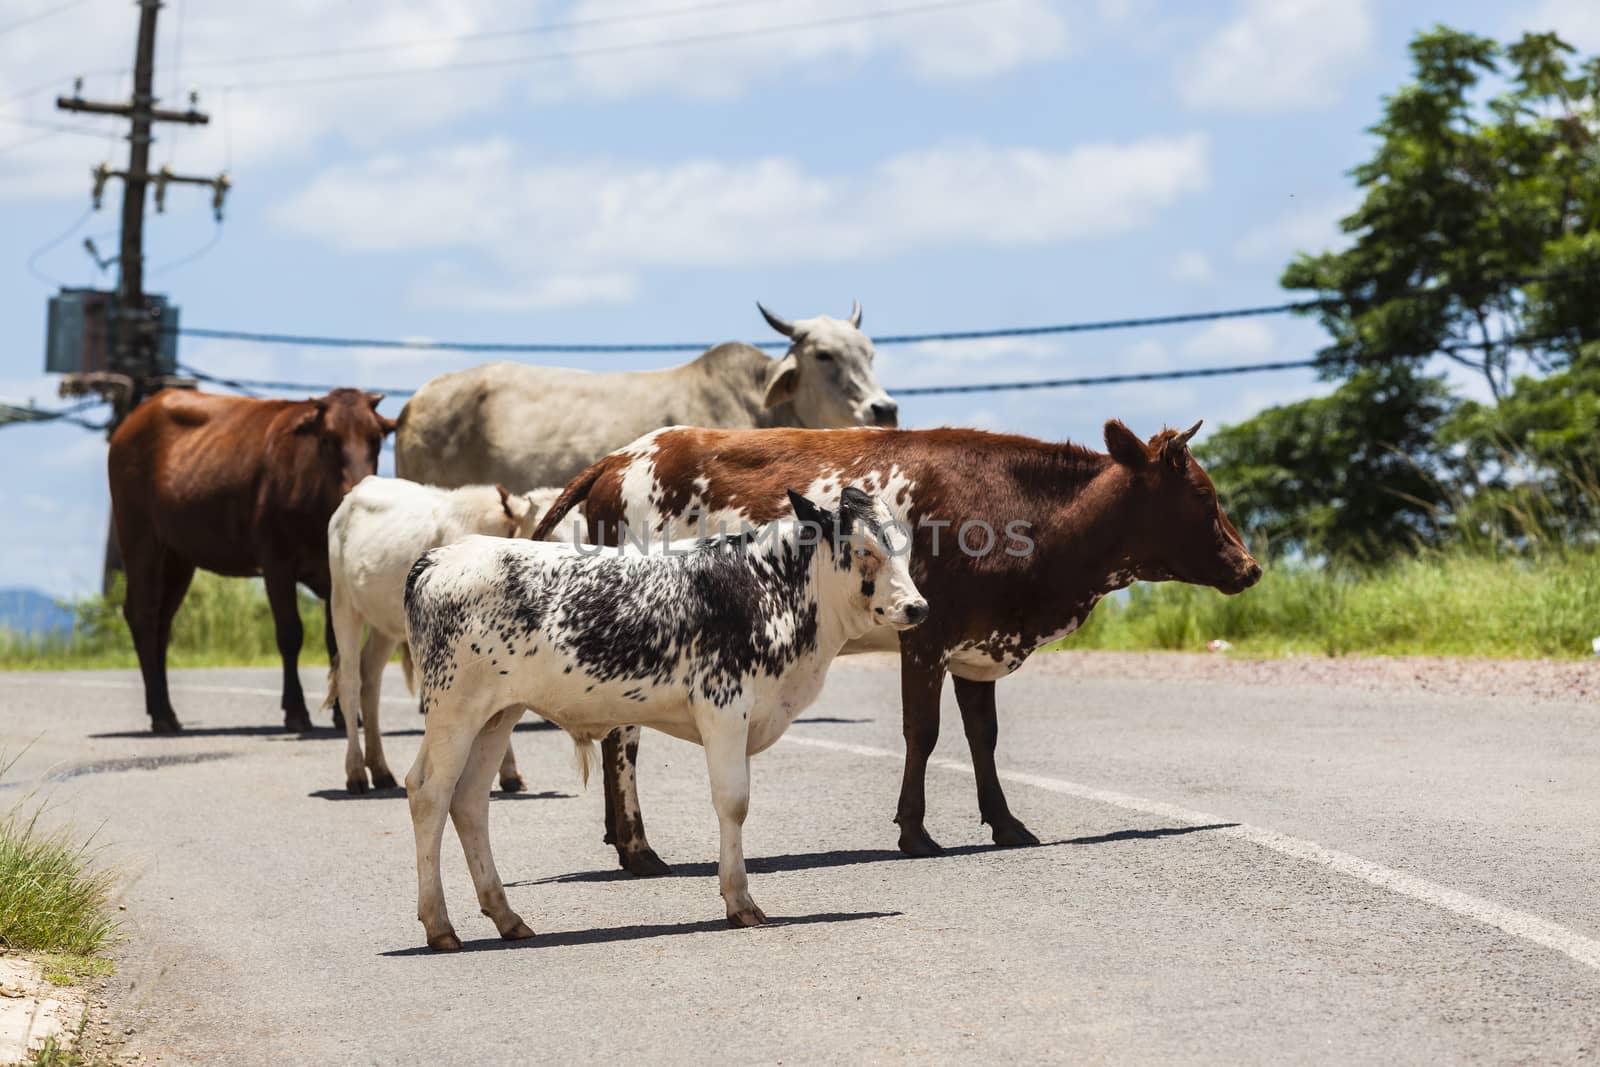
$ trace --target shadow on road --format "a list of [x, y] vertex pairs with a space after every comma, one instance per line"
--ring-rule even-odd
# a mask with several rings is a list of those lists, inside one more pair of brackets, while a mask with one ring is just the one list
[[[495, 938], [487, 938], [463, 942], [462, 952], [550, 948], [599, 944], [699, 933], [728, 932], [729, 928], [724, 920], [706, 920], [687, 923], [634, 925], [618, 927], [536, 934], [534, 938], [511, 941]], [[901, 911], [883, 912], [833, 912], [791, 917], [772, 917], [765, 927], [753, 928], [752, 932], [780, 927], [866, 920], [901, 916]], [[403, 957], [433, 955], [435, 951], [423, 945], [378, 953], [383, 957]]]
[[[856, 849], [747, 858], [747, 868], [750, 873], [773, 873], [905, 860], [909, 858], [897, 849]], [[1129, 829], [1101, 835], [1043, 842], [1038, 848], [1108, 844], [1127, 841], [1150, 840], [1228, 828], [1239, 824], [1222, 823], [1149, 829]], [[512, 887], [575, 882], [603, 882], [632, 880], [634, 876], [620, 868], [566, 873], [540, 879], [506, 882], [508, 888]], [[717, 874], [717, 864], [710, 862], [673, 864], [670, 877], [708, 877]], [[999, 847], [992, 845], [966, 845], [946, 848], [935, 860], [954, 858], [1000, 851]]]
[[87, 736], [91, 739], [121, 739], [166, 741], [186, 737], [229, 737], [278, 736], [284, 739], [314, 738], [320, 736], [344, 738], [343, 730], [335, 732], [332, 728], [317, 728], [307, 734], [301, 734], [287, 729], [281, 725], [255, 725], [250, 726], [216, 727], [200, 727], [186, 726], [177, 735], [156, 735], [148, 729], [95, 733]]
[[[352, 793], [342, 788], [321, 789], [307, 793], [308, 797], [332, 801], [373, 800], [402, 800], [407, 796], [404, 787], [400, 786], [392, 789], [372, 790], [362, 793]], [[576, 795], [555, 791], [506, 793], [495, 789], [491, 794], [491, 801], [502, 800], [533, 800], [574, 799]]]
[[830, 716], [813, 716], [794, 720], [794, 724], [857, 724], [875, 721], [869, 718], [846, 718]]

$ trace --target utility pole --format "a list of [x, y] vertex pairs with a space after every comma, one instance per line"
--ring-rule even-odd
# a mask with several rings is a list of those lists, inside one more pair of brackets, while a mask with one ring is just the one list
[[[112, 405], [111, 433], [136, 405], [164, 385], [193, 384], [162, 376], [158, 356], [162, 341], [161, 306], [147, 298], [144, 288], [143, 230], [147, 187], [154, 185], [157, 211], [164, 210], [167, 185], [175, 183], [209, 186], [213, 191], [213, 207], [219, 222], [230, 179], [224, 172], [213, 179], [176, 175], [167, 166], [152, 175], [149, 164], [153, 124], [160, 121], [200, 126], [209, 122], [209, 116], [196, 110], [193, 94], [185, 111], [158, 108], [154, 93], [156, 26], [161, 0], [138, 0], [140, 18], [135, 52], [133, 97], [126, 103], [107, 103], [82, 99], [80, 78], [72, 97], [57, 97], [57, 107], [65, 111], [125, 117], [131, 121], [127, 169], [118, 171], [103, 163], [94, 170], [93, 202], [98, 209], [106, 182], [115, 176], [123, 181], [118, 285], [106, 325], [106, 370], [66, 375], [61, 386], [62, 395], [100, 395]], [[114, 527], [108, 532], [104, 582], [109, 593], [113, 574], [122, 568]]]

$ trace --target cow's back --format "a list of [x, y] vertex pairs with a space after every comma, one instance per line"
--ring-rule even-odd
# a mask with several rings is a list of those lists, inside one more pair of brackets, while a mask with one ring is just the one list
[[119, 528], [139, 528], [169, 550], [205, 569], [229, 576], [254, 576], [268, 557], [293, 561], [303, 580], [325, 587], [327, 522], [338, 499], [336, 482], [330, 498], [314, 437], [292, 432], [297, 413], [310, 406], [304, 401], [261, 400], [166, 389], [138, 406], [113, 435], [108, 452], [108, 476]]
[[399, 420], [396, 443], [398, 475], [415, 481], [448, 487], [479, 483], [499, 483], [516, 492], [565, 483], [596, 459], [650, 431], [673, 424], [754, 427], [761, 395], [759, 386], [770, 359], [748, 345], [723, 345], [692, 363], [659, 371], [598, 372], [497, 362], [433, 378], [408, 402]]

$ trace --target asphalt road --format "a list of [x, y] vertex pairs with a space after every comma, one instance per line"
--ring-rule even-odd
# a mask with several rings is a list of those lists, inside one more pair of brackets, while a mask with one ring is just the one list
[[[113, 1016], [136, 1029], [128, 1047], [168, 1062], [397, 1064], [616, 1061], [856, 1062], [911, 1059], [1106, 1062], [1591, 1062], [1600, 1057], [1600, 706], [1328, 687], [1076, 679], [1032, 668], [1001, 684], [1001, 762], [1012, 807], [1047, 844], [1022, 851], [995, 851], [978, 821], [959, 718], [947, 692], [944, 738], [929, 783], [929, 828], [949, 854], [911, 861], [893, 851], [900, 754], [897, 673], [876, 656], [839, 661], [819, 702], [777, 747], [756, 760], [746, 843], [755, 898], [775, 923], [753, 931], [726, 930], [715, 883], [716, 831], [700, 750], [647, 731], [640, 763], [650, 839], [678, 876], [640, 881], [622, 875], [600, 837], [600, 792], [580, 789], [569, 743], [555, 731], [519, 729], [515, 741], [532, 792], [491, 805], [492, 834], [512, 903], [540, 935], [508, 946], [479, 914], [454, 832], [445, 835], [445, 888], [467, 951], [445, 957], [422, 949], [409, 818], [401, 795], [344, 796], [341, 735], [299, 739], [276, 733], [275, 671], [178, 672], [173, 700], [190, 733], [176, 740], [148, 738], [132, 673], [0, 675], [0, 748], [29, 746], [0, 788], [0, 806], [41, 784], [56, 818], [90, 830], [122, 874], [128, 938], [111, 994]], [[403, 700], [385, 703], [389, 759], [399, 774], [411, 763], [421, 723]]]

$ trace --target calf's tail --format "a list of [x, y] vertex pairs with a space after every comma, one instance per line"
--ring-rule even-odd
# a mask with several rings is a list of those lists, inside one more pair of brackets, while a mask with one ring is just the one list
[[529, 536], [530, 540], [539, 541], [551, 540], [550, 535], [559, 523], [573, 508], [586, 499], [593, 485], [606, 470], [611, 457], [607, 456], [592, 464], [572, 480], [551, 505]]
[[404, 680], [408, 693], [415, 694], [416, 690], [415, 681], [415, 670], [410, 648], [408, 641], [401, 641], [399, 647], [400, 661]]

